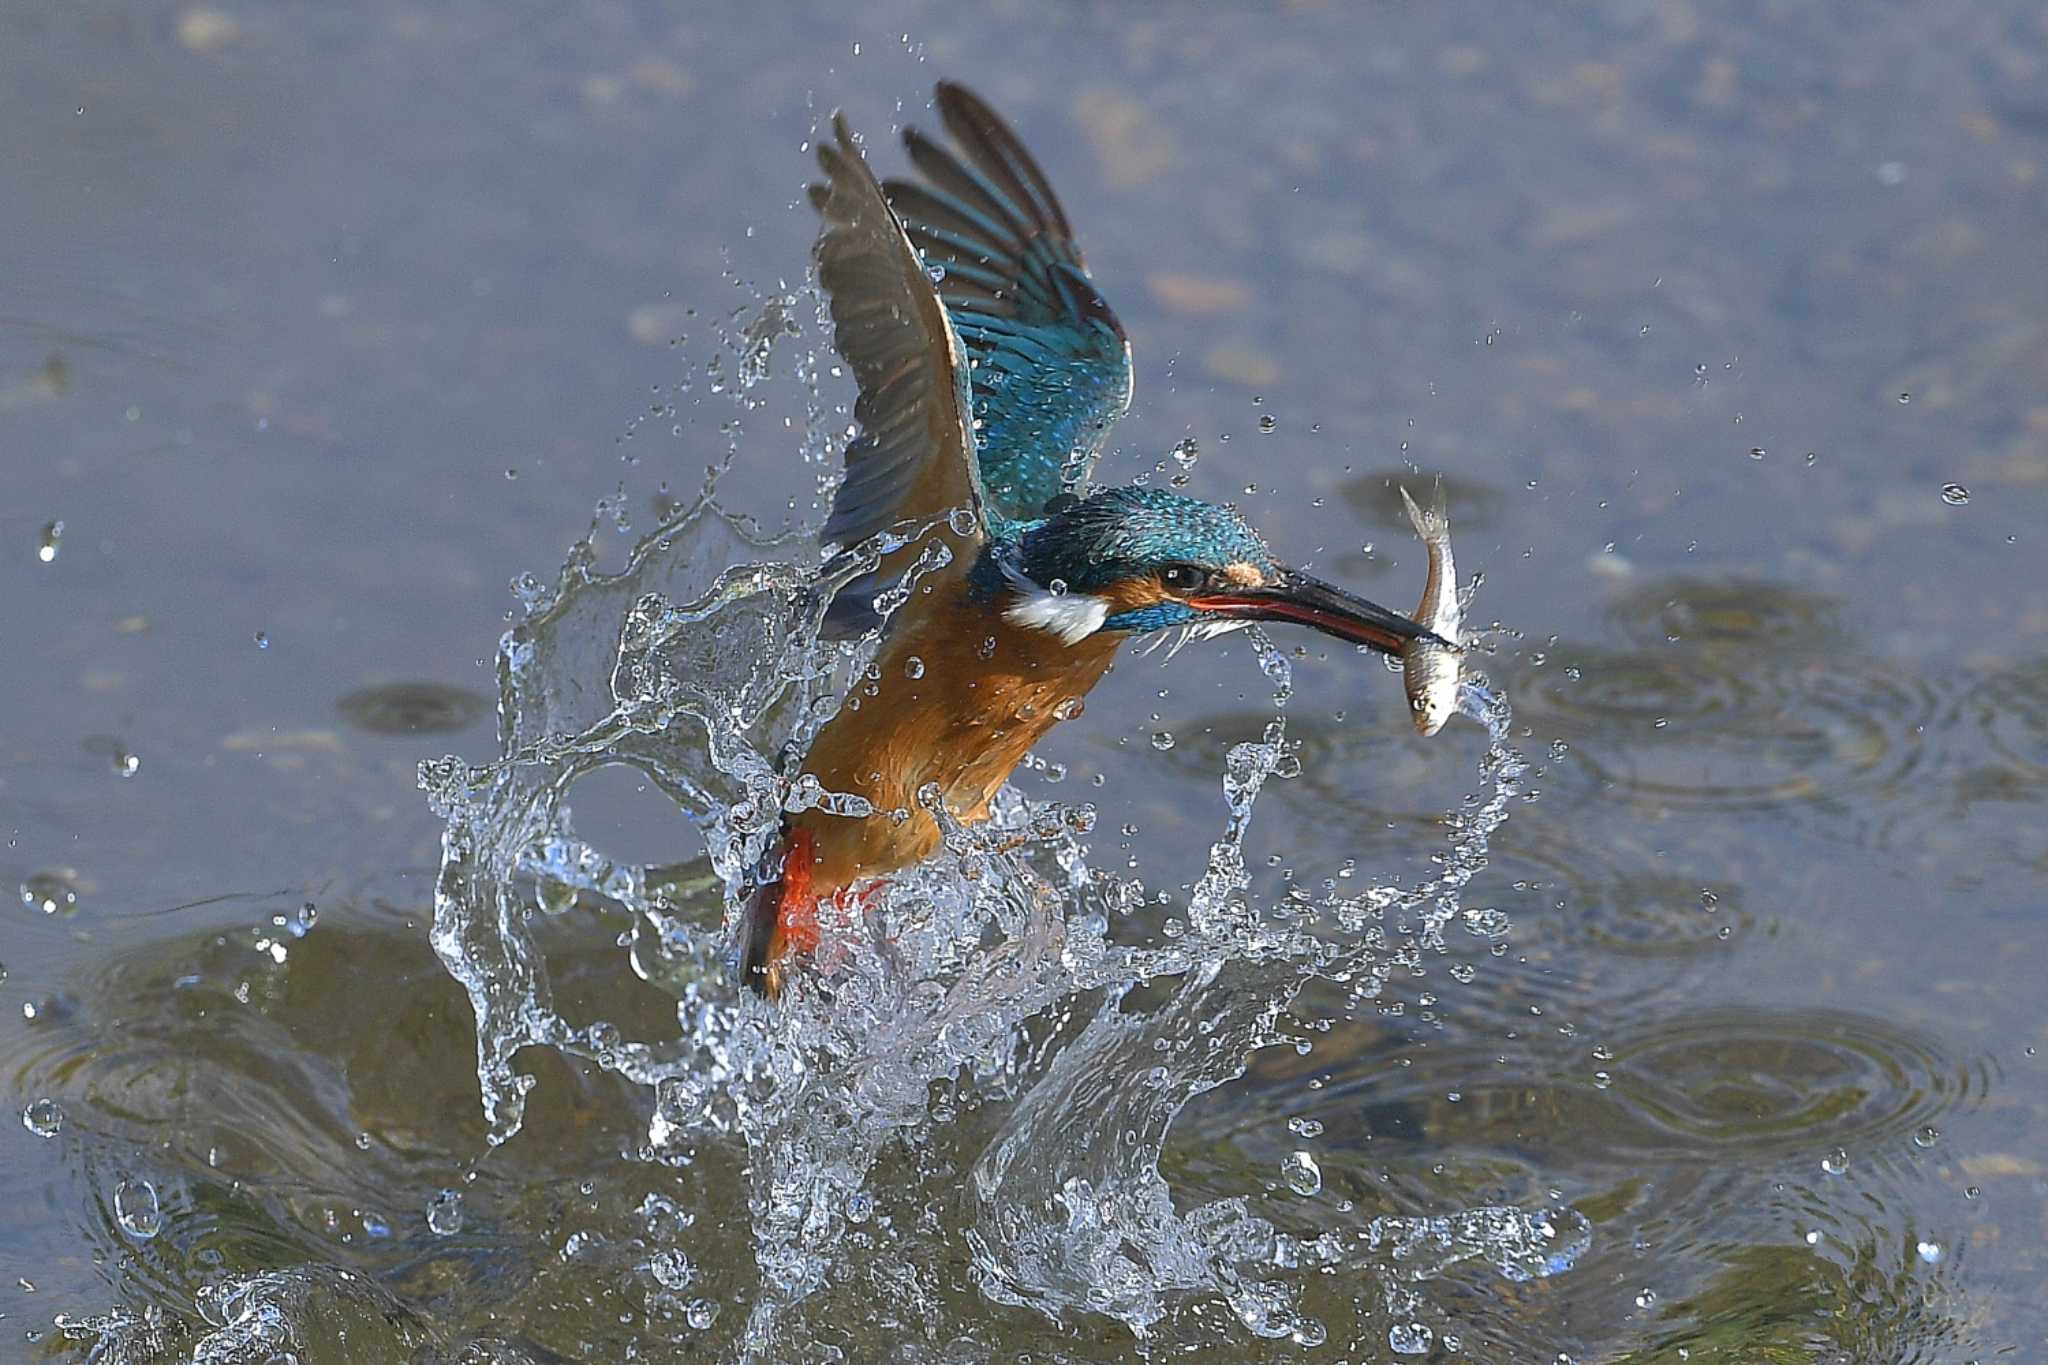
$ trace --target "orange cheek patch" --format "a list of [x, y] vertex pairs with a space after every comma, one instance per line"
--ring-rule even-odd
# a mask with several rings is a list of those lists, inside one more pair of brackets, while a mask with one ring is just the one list
[[1110, 585], [1096, 595], [1108, 603], [1108, 615], [1115, 615], [1151, 606], [1169, 598], [1158, 578], [1149, 575], [1121, 581]]

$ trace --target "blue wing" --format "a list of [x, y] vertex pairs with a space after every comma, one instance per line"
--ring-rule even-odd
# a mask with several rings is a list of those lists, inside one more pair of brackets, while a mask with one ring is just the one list
[[[847, 470], [822, 535], [828, 541], [851, 545], [906, 519], [940, 519], [961, 506], [975, 510], [975, 529], [970, 535], [942, 521], [941, 532], [963, 541], [953, 560], [962, 573], [974, 559], [987, 510], [972, 456], [964, 350], [927, 273], [843, 121], [836, 118], [836, 143], [821, 142], [817, 156], [828, 179], [810, 192], [823, 221], [814, 251], [820, 284], [829, 296], [836, 350], [852, 370], [858, 389], [854, 413], [861, 431], [846, 449]], [[832, 605], [827, 624], [838, 634], [857, 634], [876, 623], [872, 597], [900, 569], [907, 550], [885, 561], [882, 569], [846, 587]]]
[[910, 239], [939, 277], [939, 293], [972, 364], [970, 381], [976, 448], [983, 487], [993, 508], [1013, 520], [1037, 519], [1056, 495], [1082, 489], [1114, 423], [1128, 407], [1133, 386], [1129, 345], [1117, 318], [1091, 282], [1068, 220], [1047, 179], [1017, 137], [983, 101], [960, 85], [941, 82], [934, 101], [957, 155], [912, 128], [903, 140], [922, 181], [890, 180], [884, 188]]

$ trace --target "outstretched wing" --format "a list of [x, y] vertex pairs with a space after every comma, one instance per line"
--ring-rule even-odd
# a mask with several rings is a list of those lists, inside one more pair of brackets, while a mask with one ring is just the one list
[[962, 86], [942, 81], [934, 102], [958, 155], [911, 128], [904, 133], [905, 147], [924, 181], [889, 180], [884, 188], [910, 239], [939, 278], [939, 293], [972, 363], [971, 394], [980, 477], [991, 504], [1008, 518], [1035, 520], [1057, 494], [1081, 490], [1113, 424], [1128, 408], [1133, 387], [1129, 345], [1119, 321], [1094, 286], [1057, 195], [1021, 141], [981, 99]]
[[[814, 249], [820, 284], [829, 296], [836, 350], [853, 372], [858, 390], [854, 414], [860, 431], [846, 450], [846, 471], [822, 534], [825, 541], [850, 545], [908, 519], [936, 518], [963, 506], [975, 510], [975, 541], [985, 534], [984, 501], [973, 455], [965, 352], [928, 274], [841, 116], [834, 119], [835, 144], [821, 143], [817, 155], [827, 180], [810, 191], [824, 222]], [[896, 566], [886, 561], [884, 569], [846, 586], [831, 608], [827, 623], [835, 634], [854, 635], [876, 624], [871, 600]]]

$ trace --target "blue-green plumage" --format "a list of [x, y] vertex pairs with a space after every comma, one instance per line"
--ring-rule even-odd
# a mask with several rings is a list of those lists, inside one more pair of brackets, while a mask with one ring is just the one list
[[874, 627], [876, 594], [921, 566], [879, 646], [867, 704], [843, 708], [817, 732], [803, 762], [823, 786], [909, 817], [852, 819], [816, 807], [791, 811], [738, 927], [742, 978], [770, 995], [780, 988], [786, 958], [818, 941], [818, 903], [929, 856], [942, 839], [937, 820], [921, 808], [931, 790], [962, 820], [979, 820], [1025, 753], [1098, 682], [1127, 637], [1181, 628], [1184, 640], [1260, 621], [1291, 622], [1391, 655], [1429, 632], [1404, 616], [1280, 563], [1237, 512], [1149, 486], [1087, 492], [1089, 471], [1130, 395], [1130, 361], [1122, 330], [1087, 275], [1063, 210], [1030, 156], [984, 104], [957, 86], [941, 84], [936, 103], [958, 155], [912, 132], [904, 136], [920, 182], [878, 182], [843, 117], [817, 151], [826, 180], [810, 193], [823, 219], [814, 255], [832, 316], [834, 345], [857, 381], [857, 425], [823, 539], [845, 549], [895, 527], [906, 535], [873, 572], [843, 588], [826, 619], [842, 635]]
[[1249, 564], [1263, 573], [1276, 567], [1263, 538], [1233, 509], [1154, 487], [1132, 486], [1105, 490], [1065, 506], [1054, 515], [1025, 528], [1016, 539], [1017, 563], [1030, 578], [1042, 585], [1059, 579], [1074, 591], [1098, 593], [1125, 579], [1183, 564], [1204, 571], [1220, 571], [1234, 564]]
[[[974, 455], [990, 521], [1025, 522], [1042, 517], [1055, 497], [1082, 489], [1113, 425], [1128, 407], [1132, 390], [1131, 356], [1121, 324], [1088, 275], [1065, 211], [1032, 157], [994, 113], [965, 88], [941, 82], [934, 102], [958, 155], [911, 128], [904, 143], [923, 179], [884, 182], [888, 202], [926, 266], [967, 359]], [[823, 531], [825, 541], [854, 544], [897, 523], [916, 472], [907, 453], [878, 451], [865, 432], [847, 452], [848, 473]], [[858, 634], [878, 624], [870, 604], [889, 576], [878, 572], [847, 585], [827, 622], [837, 634]]]

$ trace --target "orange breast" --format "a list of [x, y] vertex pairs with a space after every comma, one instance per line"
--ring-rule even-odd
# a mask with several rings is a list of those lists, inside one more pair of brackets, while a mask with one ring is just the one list
[[964, 821], [980, 820], [1001, 783], [1077, 698], [1091, 690], [1112, 662], [1122, 635], [1095, 635], [1069, 646], [1047, 632], [1011, 625], [992, 604], [971, 602], [965, 582], [956, 580], [903, 608], [918, 615], [898, 622], [877, 659], [881, 674], [876, 695], [850, 703], [819, 733], [805, 766], [830, 791], [862, 795], [878, 813], [861, 819], [811, 810], [789, 818], [812, 841], [814, 895], [921, 861], [935, 849], [940, 838], [936, 823], [919, 805], [916, 793], [927, 783], [938, 783], [947, 807]]

